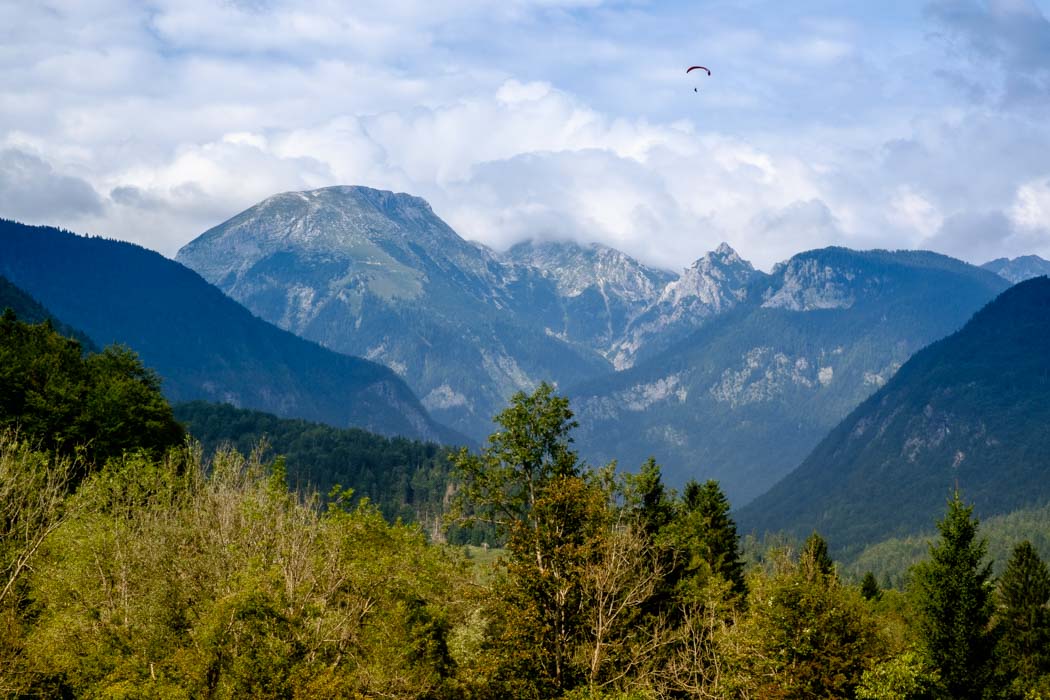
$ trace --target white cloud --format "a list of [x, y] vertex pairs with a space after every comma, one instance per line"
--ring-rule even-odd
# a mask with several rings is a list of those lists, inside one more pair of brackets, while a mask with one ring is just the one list
[[891, 222], [901, 227], [914, 230], [924, 237], [930, 236], [938, 230], [943, 222], [943, 217], [937, 209], [926, 197], [906, 185], [898, 188], [890, 202], [890, 209], [887, 215]]
[[1037, 232], [1041, 231], [1050, 233], [1050, 177], [1040, 179], [1025, 183], [1018, 189], [1015, 201], [1009, 211], [1011, 218], [1017, 227]]

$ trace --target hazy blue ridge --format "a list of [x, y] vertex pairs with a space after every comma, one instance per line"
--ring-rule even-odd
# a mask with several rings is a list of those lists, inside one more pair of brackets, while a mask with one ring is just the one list
[[162, 376], [165, 395], [172, 401], [200, 399], [224, 402], [343, 427], [354, 426], [389, 435], [402, 435], [454, 443], [463, 438], [433, 421], [405, 383], [384, 365], [336, 353], [279, 329], [258, 318], [189, 269], [154, 252], [129, 243], [77, 235], [49, 227], [30, 226], [0, 220], [0, 272], [66, 322], [85, 331], [98, 345], [125, 343]]
[[943, 510], [945, 499], [957, 485], [983, 518], [1050, 502], [1050, 326], [1050, 280], [1042, 276], [1015, 285], [979, 311], [962, 329], [915, 354], [884, 387], [856, 408], [818, 444], [800, 466], [769, 491], [736, 513], [744, 531], [785, 531], [800, 535], [819, 530], [844, 555], [889, 537], [904, 537], [929, 528], [932, 514]]
[[0, 274], [0, 311], [9, 308], [13, 311], [19, 320], [29, 323], [40, 323], [46, 320], [50, 320], [55, 330], [62, 335], [76, 340], [80, 343], [83, 350], [89, 352], [97, 352], [98, 348], [87, 334], [61, 321], [30, 295], [12, 283], [5, 277]]

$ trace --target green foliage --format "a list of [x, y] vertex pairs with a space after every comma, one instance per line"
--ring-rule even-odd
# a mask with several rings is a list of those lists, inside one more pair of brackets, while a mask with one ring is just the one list
[[531, 396], [520, 392], [512, 398], [511, 406], [495, 418], [502, 429], [492, 435], [481, 455], [462, 451], [453, 459], [460, 487], [456, 507], [459, 515], [493, 524], [507, 539], [506, 574], [495, 584], [502, 604], [494, 611], [493, 623], [496, 628], [494, 651], [499, 658], [498, 676], [512, 672], [518, 693], [518, 683], [531, 683], [534, 693], [554, 695], [572, 687], [581, 672], [571, 657], [584, 632], [581, 616], [577, 615], [584, 593], [583, 568], [592, 556], [593, 541], [600, 524], [605, 501], [604, 494], [581, 476], [576, 454], [571, 450], [569, 432], [575, 424], [567, 400], [554, 394], [551, 386], [543, 383]]
[[32, 592], [27, 580], [49, 536], [60, 526], [70, 513], [66, 498], [75, 467], [74, 460], [36, 451], [27, 441], [8, 431], [0, 431], [0, 697], [12, 694], [18, 687], [17, 667], [25, 660], [24, 627], [27, 621], [23, 614]]
[[992, 643], [989, 627], [993, 606], [990, 583], [991, 565], [985, 562], [986, 542], [977, 539], [978, 522], [972, 515], [973, 507], [964, 505], [957, 491], [948, 503], [947, 513], [938, 524], [941, 539], [930, 546], [929, 559], [916, 567], [913, 580], [920, 639], [925, 658], [939, 674], [945, 692], [949, 698], [980, 698], [990, 682]]
[[50, 449], [57, 449], [66, 454], [78, 453], [86, 464], [97, 465], [128, 450], [149, 449], [159, 453], [182, 442], [185, 432], [174, 419], [170, 407], [160, 392], [160, 381], [155, 373], [144, 367], [129, 349], [117, 346], [83, 357], [77, 341], [59, 335], [47, 321], [34, 325], [20, 322], [9, 312], [0, 317], [0, 428], [12, 429]]
[[[0, 436], [0, 694], [17, 697], [234, 698], [392, 697], [442, 700], [514, 697], [636, 700], [664, 698], [1042, 698], [1050, 687], [1047, 653], [1050, 575], [1030, 544], [1017, 547], [998, 584], [994, 618], [990, 570], [971, 510], [955, 497], [939, 527], [942, 537], [916, 571], [912, 599], [867, 577], [861, 586], [842, 584], [826, 541], [814, 532], [798, 550], [768, 550], [745, 572], [727, 500], [716, 482], [690, 483], [681, 495], [664, 488], [660, 467], [649, 460], [636, 475], [584, 467], [571, 448], [573, 417], [567, 401], [543, 384], [533, 395], [517, 394], [484, 451], [456, 455], [456, 514], [500, 528], [507, 547], [501, 550], [452, 547], [428, 539], [418, 526], [388, 523], [374, 502], [337, 487], [328, 498], [287, 488], [289, 475], [301, 481], [311, 467], [269, 457], [263, 444], [246, 456], [227, 447], [215, 450], [208, 462], [200, 445], [165, 450], [125, 450], [88, 473], [71, 495], [75, 459], [8, 432]], [[240, 419], [247, 431], [286, 425], [270, 416], [197, 406], [200, 415]], [[96, 360], [118, 376], [134, 375], [135, 364], [119, 352]], [[109, 399], [115, 404], [144, 400], [119, 382]], [[336, 434], [326, 446], [352, 446], [354, 434]], [[296, 443], [307, 424], [281, 438]], [[375, 447], [381, 455], [397, 441]]]
[[567, 399], [554, 395], [552, 387], [544, 382], [531, 396], [519, 392], [512, 397], [510, 406], [494, 418], [502, 429], [491, 435], [481, 455], [472, 454], [465, 447], [453, 459], [457, 479], [460, 485], [456, 500], [457, 514], [468, 521], [480, 520], [496, 526], [501, 534], [507, 535], [521, 523], [528, 521], [537, 501], [555, 479], [578, 477], [579, 473], [578, 456], [570, 448], [570, 430], [576, 426]]
[[939, 676], [918, 653], [910, 650], [880, 663], [871, 669], [864, 672], [861, 683], [856, 692], [857, 700], [935, 700], [939, 682]]
[[[1050, 557], [1050, 504], [1034, 508], [1020, 509], [1010, 513], [981, 519], [982, 537], [987, 540], [988, 557], [993, 561], [993, 572], [1001, 574], [1015, 545], [1022, 540], [1030, 540], [1035, 550], [1044, 558]], [[936, 537], [935, 530], [905, 538], [894, 538], [869, 546], [854, 557], [847, 557], [842, 564], [842, 571], [848, 576], [859, 580], [867, 570], [872, 571], [881, 585], [902, 588], [906, 586], [909, 569], [924, 559], [928, 552], [928, 543]]]
[[803, 553], [797, 562], [782, 552], [774, 561], [774, 571], [769, 575], [758, 573], [749, 581], [748, 615], [733, 632], [738, 666], [732, 683], [743, 697], [782, 698], [800, 698], [851, 697], [861, 681], [862, 673], [873, 665], [884, 647], [867, 606], [856, 590], [840, 584], [834, 572], [823, 573], [811, 550]]
[[49, 541], [48, 555], [32, 576], [35, 608], [23, 663], [32, 689], [46, 687], [77, 695], [204, 697], [439, 696], [450, 688], [455, 667], [446, 640], [461, 614], [453, 603], [467, 579], [464, 564], [447, 549], [429, 546], [419, 529], [387, 525], [372, 506], [319, 509], [316, 498], [303, 501], [284, 487], [255, 456], [248, 459], [227, 451], [217, 455], [207, 471], [192, 453], [157, 462], [146, 456], [124, 458], [89, 478], [77, 493], [78, 515], [62, 524]]
[[1045, 685], [1050, 679], [1050, 572], [1029, 542], [1024, 541], [1015, 548], [1007, 566], [997, 583], [997, 630], [999, 637], [996, 652], [1002, 684], [1007, 688], [1006, 697], [1023, 698], [1025, 690], [1035, 687], [1042, 677]]
[[730, 516], [730, 504], [716, 481], [710, 480], [701, 485], [693, 480], [687, 483], [680, 501], [676, 502], [673, 522], [669, 523], [660, 534], [659, 541], [671, 550], [672, 556], [678, 563], [668, 576], [678, 588], [679, 595], [687, 597], [698, 594], [707, 584], [710, 576], [717, 576], [730, 583], [732, 591], [740, 597], [747, 591], [735, 524]]
[[829, 555], [827, 542], [817, 532], [813, 532], [804, 543], [800, 555], [800, 566], [810, 578], [834, 576], [835, 570], [834, 563]]

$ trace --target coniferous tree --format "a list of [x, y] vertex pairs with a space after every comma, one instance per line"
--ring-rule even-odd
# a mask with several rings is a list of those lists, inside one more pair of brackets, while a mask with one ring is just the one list
[[940, 540], [930, 545], [930, 558], [916, 566], [914, 575], [918, 631], [925, 656], [938, 673], [945, 696], [961, 700], [981, 698], [990, 681], [992, 641], [989, 627], [992, 611], [990, 578], [992, 564], [983, 562], [986, 551], [986, 541], [977, 539], [978, 521], [972, 514], [973, 507], [964, 505], [957, 491], [949, 502], [946, 515], [938, 524]]
[[1050, 572], [1029, 541], [1025, 541], [1017, 545], [997, 585], [997, 626], [1000, 636], [998, 640], [996, 658], [1008, 697], [1023, 697], [1024, 692], [1043, 678], [1046, 685], [1050, 685], [1050, 635]]
[[703, 484], [691, 480], [685, 487], [676, 519], [669, 527], [671, 538], [686, 569], [677, 575], [684, 587], [696, 591], [703, 587], [709, 575], [716, 575], [729, 582], [734, 593], [742, 596], [746, 590], [742, 561], [739, 552], [739, 542], [735, 523], [730, 516], [730, 504], [716, 481], [709, 480]]
[[863, 578], [861, 584], [861, 593], [864, 598], [870, 601], [878, 600], [882, 594], [881, 590], [873, 573], [869, 570]]
[[664, 485], [659, 466], [651, 456], [636, 475], [626, 474], [627, 484], [626, 505], [634, 514], [646, 535], [653, 536], [669, 524], [674, 516], [674, 505]]

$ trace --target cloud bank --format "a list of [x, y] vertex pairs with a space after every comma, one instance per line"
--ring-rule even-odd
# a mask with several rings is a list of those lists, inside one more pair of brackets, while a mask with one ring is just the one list
[[[834, 244], [856, 247], [931, 248], [976, 262], [1028, 253], [1050, 256], [1050, 48], [1047, 8], [1030, 0], [940, 0], [912, 8], [846, 8], [830, 15], [823, 4], [641, 2], [586, 0], [455, 0], [437, 5], [416, 0], [353, 3], [247, 0], [239, 2], [90, 0], [77, 3], [0, 4], [0, 216], [133, 240], [169, 255], [198, 234], [275, 192], [342, 184], [359, 184], [422, 195], [462, 235], [500, 249], [527, 237], [602, 241], [656, 265], [680, 269], [724, 240], [764, 268], [803, 249]], [[685, 76], [684, 67], [700, 61], [713, 69], [712, 77]]]

